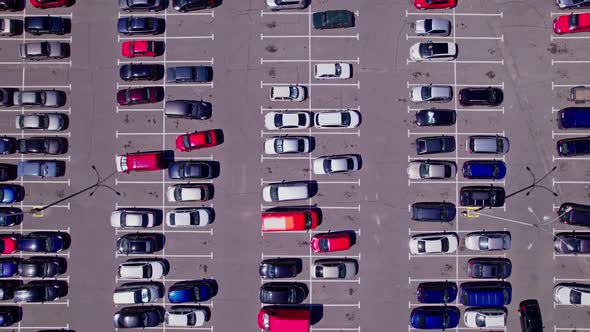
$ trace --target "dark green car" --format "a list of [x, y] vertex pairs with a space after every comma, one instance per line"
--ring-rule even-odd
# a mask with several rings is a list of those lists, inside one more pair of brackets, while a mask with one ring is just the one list
[[330, 11], [318, 12], [313, 14], [313, 25], [315, 29], [326, 29], [345, 28], [354, 27], [354, 13], [350, 11], [346, 10], [332, 10]]

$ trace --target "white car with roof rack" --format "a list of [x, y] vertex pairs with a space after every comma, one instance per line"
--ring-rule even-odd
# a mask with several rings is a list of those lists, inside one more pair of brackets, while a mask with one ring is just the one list
[[328, 79], [347, 79], [351, 78], [352, 70], [352, 65], [347, 63], [323, 63], [319, 64], [314, 64], [314, 77], [321, 80]]

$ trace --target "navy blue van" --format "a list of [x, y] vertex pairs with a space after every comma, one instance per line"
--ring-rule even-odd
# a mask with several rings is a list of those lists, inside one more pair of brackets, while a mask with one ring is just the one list
[[558, 125], [560, 129], [590, 128], [590, 107], [570, 107], [562, 109], [558, 113]]
[[503, 179], [506, 174], [506, 166], [504, 162], [497, 160], [469, 160], [464, 163], [462, 168], [463, 176], [469, 179]]
[[455, 301], [457, 293], [457, 287], [456, 283], [452, 282], [445, 281], [443, 282], [426, 282], [418, 284], [417, 293], [417, 300], [421, 303], [450, 303]]
[[511, 300], [511, 284], [508, 282], [468, 282], [461, 284], [460, 295], [460, 300], [463, 305], [470, 306], [493, 307], [504, 306], [510, 304]]

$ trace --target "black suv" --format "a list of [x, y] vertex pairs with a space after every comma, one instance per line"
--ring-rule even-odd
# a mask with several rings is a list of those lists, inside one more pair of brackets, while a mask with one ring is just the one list
[[160, 64], [154, 64], [133, 63], [129, 64], [121, 65], [119, 73], [122, 80], [127, 81], [148, 80], [152, 81], [162, 79], [164, 72], [164, 66]]
[[419, 110], [415, 115], [416, 119], [416, 124], [419, 126], [447, 126], [454, 125], [456, 121], [456, 113], [454, 110], [446, 109], [437, 109], [434, 108], [430, 109]]
[[531, 299], [520, 302], [519, 307], [520, 316], [521, 328], [523, 332], [543, 332], [543, 327], [542, 318], [540, 308], [538, 301], [534, 299]]
[[411, 219], [417, 221], [431, 221], [446, 222], [450, 222], [455, 219], [456, 212], [456, 208], [454, 204], [446, 202], [420, 202], [412, 204], [411, 209]]
[[467, 186], [461, 188], [460, 193], [460, 201], [462, 206], [471, 207], [501, 207], [504, 205], [505, 197], [505, 192], [504, 188], [500, 187], [492, 186]]
[[415, 140], [417, 153], [419, 155], [438, 153], [454, 152], [456, 147], [456, 142], [454, 137], [450, 136], [430, 136], [428, 137], [420, 137]]
[[572, 225], [590, 227], [590, 205], [586, 205], [567, 202], [562, 204], [557, 212], [561, 223]]
[[459, 95], [459, 103], [463, 106], [499, 106], [503, 101], [503, 91], [498, 88], [488, 87], [482, 88], [469, 87], [460, 90]]
[[184, 12], [209, 8], [212, 8], [216, 6], [217, 2], [216, 0], [173, 0], [173, 8], [181, 12]]
[[259, 273], [261, 277], [266, 278], [292, 278], [296, 276], [302, 271], [302, 260], [299, 258], [275, 258], [273, 259], [269, 259], [263, 260], [260, 264], [259, 269]]

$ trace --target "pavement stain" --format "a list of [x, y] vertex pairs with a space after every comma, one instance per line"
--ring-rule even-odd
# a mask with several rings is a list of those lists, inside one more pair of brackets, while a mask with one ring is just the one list
[[426, 73], [418, 72], [412, 72], [411, 75], [412, 76], [417, 79], [418, 78], [423, 76], [428, 77], [431, 75], [427, 72]]
[[276, 76], [276, 72], [275, 68], [271, 68], [268, 72], [268, 76], [272, 77], [273, 78], [277, 77]]
[[208, 272], [208, 265], [206, 264], [199, 264], [199, 269], [206, 273]]
[[151, 117], [153, 118], [147, 118], [146, 122], [149, 123], [157, 124], [158, 123], [155, 117]]
[[125, 114], [123, 121], [124, 124], [129, 124], [131, 120], [130, 119], [129, 115], [127, 114]]
[[298, 240], [297, 242], [297, 246], [300, 247], [309, 246], [310, 242], [309, 244], [309, 241], [302, 240]]
[[270, 174], [272, 174], [272, 168], [270, 167], [265, 167], [265, 173]]
[[65, 196], [65, 191], [61, 189], [60, 190], [56, 190], [55, 192], [55, 196], [61, 199], [62, 198]]
[[265, 48], [266, 51], [270, 53], [275, 53], [279, 50], [278, 49], [276, 46], [272, 45], [267, 45]]
[[266, 22], [265, 26], [270, 29], [272, 29], [276, 27], [277, 26], [276, 21], [271, 21], [273, 22], [267, 23]]
[[347, 320], [352, 321], [355, 319], [355, 314], [352, 312], [348, 313], [347, 312], [345, 316]]
[[123, 148], [125, 149], [129, 149], [132, 145], [132, 141], [127, 141], [124, 145], [123, 143]]
[[147, 194], [148, 196], [158, 198], [159, 196], [159, 192], [152, 191], [148, 191]]
[[486, 76], [491, 79], [495, 78], [496, 76], [495, 72], [493, 71], [489, 71], [485, 73], [485, 77]]
[[555, 43], [550, 43], [550, 47], [547, 50], [552, 54], [557, 54], [568, 53], [568, 49], [565, 47], [561, 47], [559, 46]]
[[351, 297], [354, 293], [356, 291], [352, 288], [349, 288], [348, 292], [350, 296], [351, 294]]

